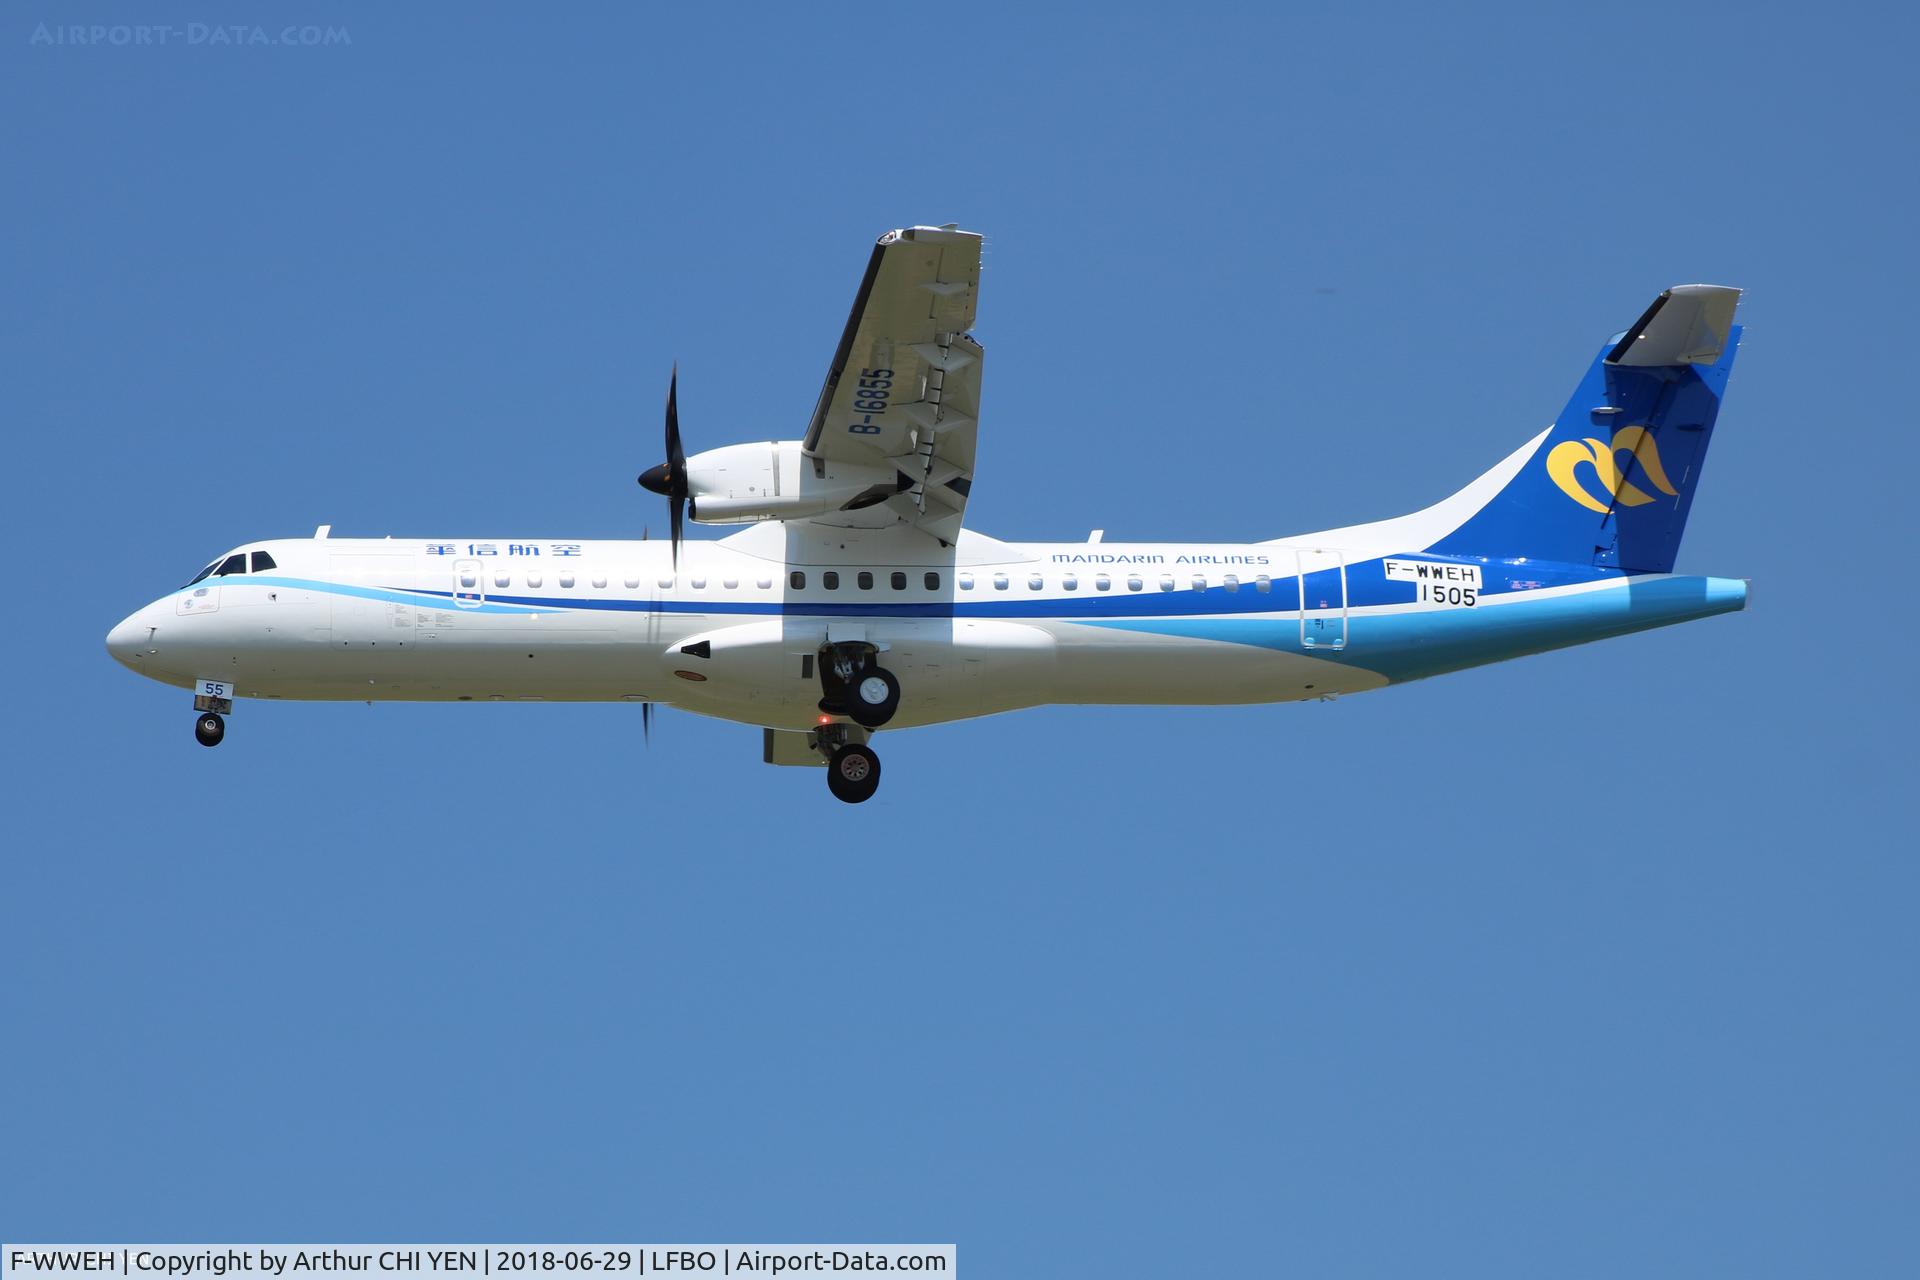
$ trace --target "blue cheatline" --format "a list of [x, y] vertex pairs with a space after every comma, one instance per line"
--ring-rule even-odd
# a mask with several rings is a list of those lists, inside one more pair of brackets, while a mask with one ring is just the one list
[[[1262, 593], [1249, 581], [1232, 590], [1218, 584], [1199, 591], [1188, 586], [1165, 592], [1152, 581], [1141, 591], [1116, 590], [1036, 599], [945, 599], [898, 603], [875, 599], [849, 600], [732, 601], [708, 598], [648, 599], [487, 595], [478, 603], [459, 604], [453, 591], [422, 588], [373, 587], [279, 576], [250, 574], [226, 584], [303, 590], [396, 603], [457, 607], [467, 613], [516, 614], [570, 610], [669, 614], [927, 618], [1078, 619], [1255, 615], [1299, 610], [1299, 582], [1294, 576], [1273, 576], [1270, 590]], [[1625, 581], [1618, 571], [1532, 562], [1492, 563], [1474, 561], [1484, 577], [1483, 597], [1611, 579]], [[1347, 604], [1351, 608], [1415, 603], [1417, 587], [1412, 581], [1386, 579], [1380, 558], [1346, 567]], [[1338, 570], [1308, 576], [1332, 599], [1338, 600]]]
[[[938, 602], [904, 605], [749, 602], [512, 599], [488, 602], [462, 611], [520, 615], [536, 612], [608, 610], [696, 615], [956, 617], [1031, 618], [1295, 652], [1375, 672], [1399, 682], [1563, 646], [1741, 609], [1747, 596], [1744, 580], [1692, 576], [1624, 577], [1608, 575], [1611, 584], [1568, 595], [1502, 594], [1475, 608], [1409, 608], [1389, 613], [1354, 613], [1347, 618], [1344, 648], [1303, 647], [1298, 613], [1277, 578], [1273, 593], [1206, 591], [1134, 593], [1110, 599], [967, 603]], [[359, 587], [302, 579], [248, 575], [246, 585], [283, 587], [400, 603], [451, 605], [450, 593]], [[1529, 565], [1526, 572], [1544, 573], [1545, 566]]]

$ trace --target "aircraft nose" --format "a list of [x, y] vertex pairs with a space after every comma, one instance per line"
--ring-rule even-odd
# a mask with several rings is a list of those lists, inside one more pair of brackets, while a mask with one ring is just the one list
[[112, 657], [123, 664], [132, 667], [136, 665], [149, 637], [150, 628], [141, 621], [142, 613], [136, 613], [121, 621], [110, 630], [106, 638], [106, 647]]

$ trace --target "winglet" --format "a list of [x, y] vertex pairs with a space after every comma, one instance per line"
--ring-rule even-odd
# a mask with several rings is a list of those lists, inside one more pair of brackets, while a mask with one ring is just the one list
[[1636, 367], [1661, 367], [1716, 364], [1724, 350], [1741, 290], [1732, 287], [1698, 284], [1675, 286], [1662, 293], [1605, 357], [1609, 365]]

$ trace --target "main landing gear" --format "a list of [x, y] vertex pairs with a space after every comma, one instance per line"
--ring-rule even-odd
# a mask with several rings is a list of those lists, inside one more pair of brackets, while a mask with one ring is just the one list
[[867, 744], [867, 731], [856, 725], [829, 723], [818, 727], [811, 734], [811, 745], [826, 759], [828, 788], [835, 798], [850, 804], [862, 803], [876, 794], [881, 774], [881, 765], [877, 753]]
[[846, 715], [865, 728], [877, 728], [887, 723], [897, 711], [901, 696], [901, 684], [891, 672], [878, 665], [876, 647], [867, 642], [839, 642], [822, 646], [818, 663], [823, 691], [819, 709], [829, 714]]
[[829, 791], [845, 803], [863, 803], [877, 792], [882, 768], [877, 754], [867, 743], [869, 732], [891, 721], [902, 699], [899, 679], [878, 663], [878, 647], [865, 641], [842, 641], [825, 644], [817, 656], [823, 695], [818, 705], [823, 714], [849, 717], [855, 724], [831, 723], [821, 725], [813, 734], [814, 748], [826, 757]]
[[881, 774], [879, 757], [868, 745], [850, 743], [837, 748], [828, 759], [828, 783], [831, 793], [845, 803], [862, 803], [877, 792]]

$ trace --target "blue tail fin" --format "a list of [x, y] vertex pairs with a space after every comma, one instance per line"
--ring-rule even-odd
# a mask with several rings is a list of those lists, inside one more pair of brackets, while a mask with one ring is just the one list
[[1440, 554], [1529, 558], [1653, 573], [1671, 572], [1738, 345], [1741, 327], [1731, 323], [1740, 291], [1718, 286], [1678, 286], [1661, 294], [1635, 326], [1603, 348], [1554, 425], [1506, 485], [1464, 523], [1428, 549]]

